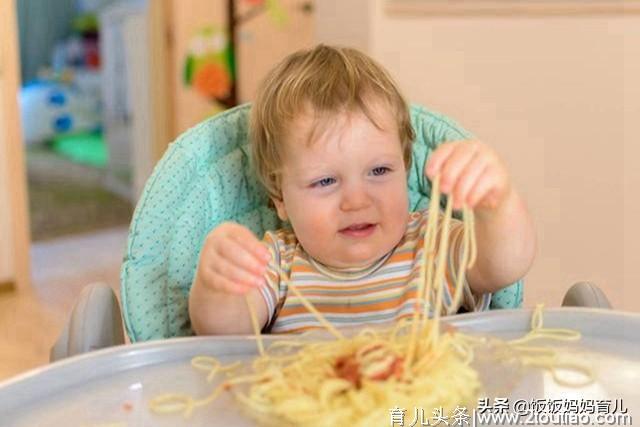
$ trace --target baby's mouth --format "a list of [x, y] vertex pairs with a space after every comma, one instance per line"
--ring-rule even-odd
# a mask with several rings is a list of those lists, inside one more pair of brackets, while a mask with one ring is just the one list
[[339, 230], [340, 233], [348, 236], [355, 237], [364, 237], [370, 235], [374, 230], [377, 224], [367, 223], [356, 223], [358, 224], [353, 224], [349, 226]]

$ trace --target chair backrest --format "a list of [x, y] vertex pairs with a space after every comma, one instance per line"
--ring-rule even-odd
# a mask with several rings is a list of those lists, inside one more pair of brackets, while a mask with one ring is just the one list
[[[154, 339], [191, 335], [187, 301], [203, 242], [209, 231], [222, 222], [231, 220], [243, 224], [261, 237], [266, 230], [278, 228], [280, 223], [274, 211], [268, 207], [268, 197], [251, 171], [248, 132], [249, 105], [245, 104], [210, 118], [182, 134], [168, 149], [148, 180], [132, 219], [121, 275], [121, 291], [122, 309], [128, 335], [133, 342]], [[441, 142], [469, 138], [470, 134], [449, 119], [418, 106], [411, 106], [411, 116], [416, 135], [413, 150], [413, 161], [408, 180], [410, 208], [414, 210], [427, 207], [431, 184], [423, 175], [424, 163], [430, 152]], [[518, 308], [522, 301], [522, 283], [516, 283], [493, 295], [492, 308]]]

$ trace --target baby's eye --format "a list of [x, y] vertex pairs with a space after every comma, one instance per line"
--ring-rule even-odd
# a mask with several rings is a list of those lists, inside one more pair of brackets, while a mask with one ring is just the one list
[[311, 186], [314, 187], [326, 187], [334, 183], [335, 183], [335, 179], [331, 177], [326, 177], [328, 178], [323, 178], [317, 181], [313, 182]]
[[384, 175], [391, 171], [391, 169], [385, 166], [381, 166], [372, 169], [372, 174], [375, 176], [379, 176]]

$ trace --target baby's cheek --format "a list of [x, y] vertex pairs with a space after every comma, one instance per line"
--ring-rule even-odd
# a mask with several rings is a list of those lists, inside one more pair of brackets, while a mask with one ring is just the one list
[[311, 218], [309, 218], [305, 221], [301, 230], [296, 230], [296, 235], [298, 239], [303, 245], [308, 252], [312, 252], [322, 251], [327, 242], [330, 226], [334, 220], [330, 218], [321, 216], [310, 215]]
[[408, 200], [405, 199], [399, 200], [391, 213], [391, 216], [394, 220], [394, 233], [398, 240], [402, 238], [406, 229], [408, 223], [409, 217]]

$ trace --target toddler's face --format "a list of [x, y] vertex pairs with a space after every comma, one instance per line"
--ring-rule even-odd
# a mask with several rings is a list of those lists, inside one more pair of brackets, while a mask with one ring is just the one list
[[408, 218], [407, 180], [401, 145], [393, 119], [389, 113], [381, 111], [377, 116], [383, 129], [378, 129], [362, 112], [354, 112], [344, 116], [337, 116], [323, 133], [308, 143], [308, 136], [314, 121], [309, 115], [301, 115], [293, 122], [287, 142], [281, 182], [282, 186], [282, 201], [274, 200], [280, 218], [290, 222], [299, 241], [310, 256], [324, 264], [333, 267], [362, 267], [374, 262], [396, 246], [405, 232]]

